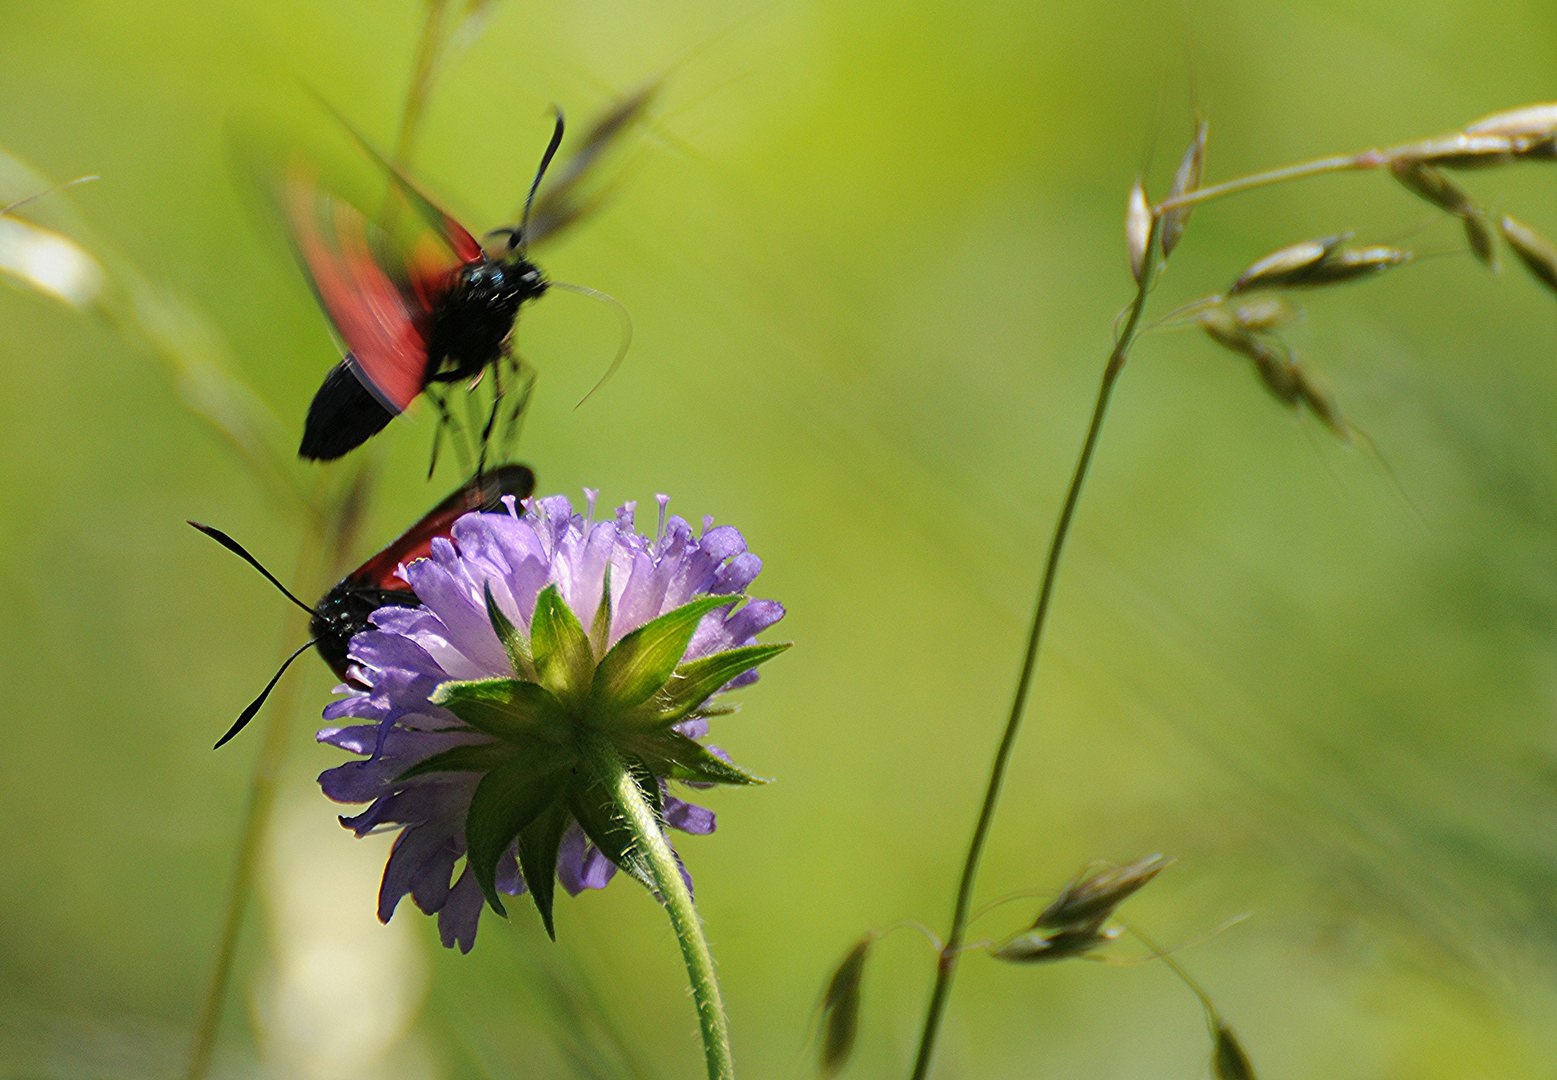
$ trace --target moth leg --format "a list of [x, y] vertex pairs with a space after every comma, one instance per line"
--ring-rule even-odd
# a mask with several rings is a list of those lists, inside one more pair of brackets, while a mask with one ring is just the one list
[[446, 393], [434, 393], [430, 387], [426, 395], [433, 404], [439, 416], [439, 421], [435, 430], [428, 475], [430, 479], [435, 470], [439, 455], [440, 446], [445, 428], [449, 430], [451, 440], [459, 456], [462, 470], [468, 468], [469, 460], [467, 453], [457, 436], [464, 434], [464, 428], [449, 410]]
[[504, 392], [501, 375], [502, 363], [500, 358], [492, 367], [492, 404], [490, 412], [481, 434], [477, 471], [478, 480], [484, 468], [490, 439], [496, 423]]

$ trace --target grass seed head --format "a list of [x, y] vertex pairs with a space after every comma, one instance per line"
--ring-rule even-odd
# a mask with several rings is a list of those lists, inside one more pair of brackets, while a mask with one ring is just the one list
[[1506, 215], [1500, 219], [1499, 228], [1505, 241], [1531, 273], [1549, 289], [1557, 293], [1557, 246], [1533, 228]]
[[1052, 962], [1082, 956], [1116, 939], [1121, 931], [1116, 928], [1103, 929], [1098, 926], [1076, 927], [1049, 932], [1034, 930], [1017, 935], [989, 952], [994, 959], [1009, 963], [1028, 964]]
[[1525, 140], [1513, 139], [1506, 135], [1468, 135], [1463, 132], [1456, 132], [1452, 135], [1443, 135], [1398, 147], [1390, 154], [1392, 161], [1418, 161], [1425, 165], [1436, 165], [1446, 169], [1483, 169], [1498, 165], [1506, 165], [1527, 148]]
[[1490, 227], [1486, 223], [1485, 212], [1466, 191], [1447, 177], [1438, 169], [1417, 160], [1401, 159], [1391, 164], [1391, 172], [1400, 183], [1425, 200], [1462, 219], [1471, 251], [1489, 269], [1495, 268], [1495, 248]]
[[1275, 251], [1252, 264], [1242, 273], [1229, 290], [1233, 294], [1261, 288], [1277, 288], [1287, 286], [1300, 279], [1331, 252], [1349, 239], [1351, 234], [1340, 234], [1333, 236], [1300, 242]]
[[1410, 251], [1386, 245], [1356, 248], [1342, 246], [1348, 236], [1342, 235], [1302, 242], [1279, 250], [1252, 264], [1230, 287], [1229, 294], [1238, 294], [1259, 289], [1308, 288], [1339, 284], [1378, 274], [1409, 261], [1413, 257]]
[[1318, 287], [1343, 283], [1378, 274], [1412, 260], [1413, 254], [1408, 250], [1386, 245], [1379, 245], [1361, 248], [1341, 248], [1333, 250], [1292, 284], [1301, 287]]
[[1057, 897], [1038, 916], [1031, 929], [1065, 930], [1085, 927], [1095, 929], [1110, 917], [1119, 905], [1157, 876], [1172, 860], [1160, 854], [1154, 854], [1122, 866], [1096, 869], [1086, 872], [1066, 885]]
[[1263, 384], [1284, 406], [1295, 407], [1302, 397], [1297, 374], [1289, 352], [1280, 342], [1261, 338], [1242, 324], [1236, 315], [1221, 308], [1213, 308], [1201, 313], [1198, 319], [1200, 325], [1214, 341], [1250, 360]]
[[1250, 1060], [1232, 1030], [1225, 1022], [1218, 1020], [1215, 1029], [1215, 1045], [1212, 1064], [1216, 1080], [1255, 1080], [1255, 1074]]
[[1479, 214], [1464, 217], [1463, 224], [1467, 239], [1467, 243], [1473, 255], [1490, 270], [1495, 272], [1498, 270], [1495, 245], [1492, 232], [1485, 219]]
[[1232, 314], [1241, 328], [1252, 333], [1266, 332], [1289, 324], [1301, 317], [1301, 311], [1279, 296], [1263, 296], [1253, 298], [1235, 307]]
[[1336, 399], [1322, 379], [1299, 360], [1292, 358], [1289, 367], [1299, 397], [1304, 405], [1341, 441], [1349, 443], [1352, 437], [1351, 429], [1341, 415]]
[[1126, 235], [1132, 276], [1138, 285], [1141, 281], [1145, 266], [1147, 247], [1151, 236], [1152, 215], [1142, 179], [1138, 176], [1130, 191], [1127, 208]]
[[1494, 113], [1476, 120], [1463, 129], [1466, 134], [1504, 136], [1519, 139], [1547, 140], [1557, 134], [1557, 102], [1542, 102]]
[[1391, 164], [1391, 172], [1400, 183], [1427, 201], [1456, 216], [1480, 213], [1480, 209], [1468, 193], [1448, 178], [1439, 170], [1418, 160], [1402, 159]]
[[[1197, 125], [1196, 133], [1182, 159], [1169, 192], [1169, 199], [1199, 189], [1203, 173], [1208, 132], [1208, 123], [1202, 119]], [[1169, 256], [1180, 240], [1193, 207], [1186, 206], [1165, 212], [1161, 219], [1161, 241], [1164, 259]]]
[[876, 939], [875, 935], [869, 933], [855, 945], [838, 966], [829, 982], [823, 998], [823, 1033], [820, 1056], [820, 1072], [825, 1077], [832, 1077], [847, 1064], [857, 1042], [861, 1007], [861, 990], [866, 961], [870, 950]]

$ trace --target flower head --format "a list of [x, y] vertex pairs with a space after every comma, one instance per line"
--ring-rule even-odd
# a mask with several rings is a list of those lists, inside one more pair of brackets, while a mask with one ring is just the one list
[[605, 885], [619, 867], [649, 883], [610, 796], [583, 762], [585, 749], [608, 745], [629, 768], [665, 825], [698, 835], [714, 831], [714, 814], [668, 793], [668, 780], [695, 786], [760, 782], [701, 740], [711, 717], [735, 711], [712, 702], [718, 694], [756, 680], [755, 667], [788, 647], [755, 643], [755, 637], [785, 614], [779, 603], [744, 597], [762, 565], [737, 530], [705, 518], [700, 536], [660, 501], [660, 526], [653, 540], [636, 532], [632, 502], [618, 509], [615, 520], [593, 521], [595, 492], [588, 491], [589, 514], [579, 516], [562, 496], [508, 505], [508, 513], [471, 513], [455, 523], [451, 540], [434, 540], [430, 556], [400, 569], [422, 606], [380, 608], [350, 646], [351, 681], [323, 715], [328, 722], [350, 717], [366, 723], [323, 729], [317, 739], [367, 757], [323, 772], [320, 787], [334, 801], [372, 804], [341, 822], [360, 836], [388, 827], [399, 830], [381, 885], [378, 916], [386, 922], [407, 892], [424, 912], [438, 914], [442, 943], [470, 950], [484, 901], [506, 915], [500, 896], [530, 892], [550, 934], [555, 879], [571, 894]]

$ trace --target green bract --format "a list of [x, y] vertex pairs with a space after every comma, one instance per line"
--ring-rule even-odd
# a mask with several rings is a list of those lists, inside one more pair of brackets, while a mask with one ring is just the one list
[[469, 863], [492, 909], [506, 915], [495, 882], [498, 861], [517, 838], [521, 870], [547, 930], [554, 937], [552, 906], [559, 843], [570, 821], [576, 820], [590, 841], [617, 866], [654, 888], [600, 762], [614, 756], [624, 764], [657, 815], [662, 811], [661, 780], [734, 785], [765, 783], [676, 729], [676, 724], [731, 710], [706, 704], [728, 682], [790, 647], [786, 644], [746, 646], [682, 662], [695, 631], [706, 614], [741, 603], [744, 596], [701, 596], [633, 630], [605, 650], [611, 620], [609, 574], [599, 611], [587, 633], [554, 583], [539, 593], [528, 639], [501, 611], [487, 588], [487, 615], [509, 658], [514, 676], [441, 683], [430, 698], [494, 741], [453, 748], [414, 765], [400, 779], [434, 772], [477, 771], [483, 773], [467, 814], [465, 829]]

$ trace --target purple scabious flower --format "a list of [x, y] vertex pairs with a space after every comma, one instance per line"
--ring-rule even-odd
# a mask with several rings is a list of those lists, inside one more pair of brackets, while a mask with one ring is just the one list
[[422, 606], [380, 608], [351, 643], [349, 678], [323, 718], [361, 723], [320, 730], [317, 740], [366, 756], [321, 773], [320, 787], [335, 802], [371, 804], [361, 814], [340, 820], [358, 835], [398, 829], [379, 892], [378, 918], [387, 922], [406, 893], [424, 913], [437, 913], [443, 945], [470, 951], [484, 902], [506, 916], [500, 896], [530, 893], [551, 935], [554, 881], [571, 894], [605, 886], [620, 867], [654, 888], [610, 795], [581, 761], [582, 747], [606, 742], [618, 753], [666, 826], [697, 835], [714, 831], [714, 813], [669, 794], [668, 780], [696, 787], [761, 782], [701, 741], [710, 717], [735, 711], [716, 696], [756, 680], [755, 667], [789, 646], [756, 643], [755, 636], [784, 616], [781, 604], [743, 595], [762, 567], [737, 530], [705, 518], [699, 536], [659, 498], [661, 524], [653, 540], [635, 531], [633, 502], [618, 509], [614, 520], [593, 521], [596, 492], [587, 490], [588, 513], [579, 516], [563, 496], [507, 503], [507, 513], [468, 513], [423, 558], [400, 569]]

